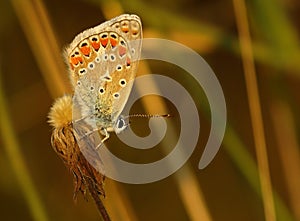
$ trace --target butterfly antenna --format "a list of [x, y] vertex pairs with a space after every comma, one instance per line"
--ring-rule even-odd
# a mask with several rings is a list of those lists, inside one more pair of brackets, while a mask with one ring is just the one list
[[169, 114], [160, 114], [162, 115], [158, 114], [153, 114], [155, 115], [149, 114], [132, 114], [127, 117], [131, 118], [135, 117], [148, 118], [156, 118], [160, 117], [167, 118], [172, 116]]

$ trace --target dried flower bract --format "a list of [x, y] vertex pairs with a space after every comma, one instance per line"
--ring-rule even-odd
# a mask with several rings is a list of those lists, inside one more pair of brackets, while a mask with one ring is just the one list
[[104, 220], [109, 220], [108, 215], [100, 199], [100, 195], [105, 196], [105, 193], [103, 187], [104, 179], [104, 175], [100, 174], [95, 168], [90, 165], [81, 152], [77, 143], [76, 138], [76, 133], [73, 127], [72, 120], [72, 96], [66, 95], [62, 97], [57, 99], [54, 104], [50, 111], [49, 116], [49, 123], [53, 126], [53, 130], [51, 138], [51, 144], [53, 148], [58, 155], [63, 161], [67, 167], [71, 172], [74, 176], [74, 200], [76, 200], [77, 194], [79, 192], [86, 196], [87, 188], [93, 197]]

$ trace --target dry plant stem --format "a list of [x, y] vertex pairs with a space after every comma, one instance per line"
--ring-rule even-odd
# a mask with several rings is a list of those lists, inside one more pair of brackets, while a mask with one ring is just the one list
[[108, 213], [107, 213], [106, 209], [103, 204], [100, 198], [99, 199], [99, 194], [97, 193], [93, 187], [93, 182], [89, 177], [87, 180], [87, 185], [91, 195], [93, 198], [102, 217], [103, 221], [109, 221], [111, 220]]
[[253, 129], [254, 138], [257, 157], [261, 188], [264, 207], [265, 217], [266, 221], [272, 221], [276, 220], [276, 215], [274, 205], [273, 193], [272, 188], [270, 175], [268, 161], [268, 157], [266, 148], [266, 144], [263, 126], [263, 122], [260, 103], [255, 68], [253, 59], [253, 55], [251, 43], [251, 39], [249, 31], [249, 27], [247, 19], [247, 12], [244, 0], [233, 0], [233, 3], [236, 15], [236, 19], [239, 33], [239, 37], [245, 75], [248, 96], [251, 118]]
[[300, 153], [299, 144], [297, 138], [295, 120], [292, 113], [290, 108], [285, 102], [279, 101], [273, 101], [273, 104], [271, 106], [271, 115], [273, 123], [273, 127], [275, 132], [278, 145], [277, 149], [279, 154], [280, 159], [287, 189], [289, 196], [292, 211], [295, 215], [296, 220], [300, 220], [300, 212], [299, 208], [300, 202], [300, 188], [299, 190], [300, 182], [299, 172], [300, 170]]
[[21, 26], [26, 36], [35, 57], [36, 61], [39, 66], [44, 79], [49, 91], [54, 98], [60, 96], [66, 92], [66, 91], [70, 91], [70, 87], [64, 82], [68, 82], [67, 74], [62, 74], [62, 70], [65, 70], [64, 65], [62, 59], [57, 59], [54, 55], [60, 55], [60, 49], [59, 49], [55, 35], [51, 26], [50, 20], [44, 5], [43, 6], [43, 1], [33, 0], [34, 1], [12, 0], [11, 2], [16, 14], [18, 17]]

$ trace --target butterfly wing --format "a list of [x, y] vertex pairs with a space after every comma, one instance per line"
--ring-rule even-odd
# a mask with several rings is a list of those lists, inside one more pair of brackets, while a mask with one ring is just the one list
[[141, 49], [141, 43], [142, 33], [141, 22], [138, 16], [125, 14], [113, 19], [93, 28], [87, 30], [78, 35], [66, 50], [66, 58], [69, 64], [70, 70], [70, 77], [75, 89], [74, 97], [75, 102], [80, 110], [77, 119], [83, 118], [90, 124], [96, 123], [92, 128], [111, 128], [123, 109], [130, 93], [135, 76]]

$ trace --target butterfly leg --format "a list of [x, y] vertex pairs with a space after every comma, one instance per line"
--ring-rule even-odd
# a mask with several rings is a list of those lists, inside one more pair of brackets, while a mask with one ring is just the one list
[[110, 136], [106, 129], [102, 128], [103, 129], [100, 129], [101, 134], [103, 134], [105, 136], [101, 141], [96, 147], [95, 149], [98, 150], [103, 144], [107, 139], [109, 139]]
[[81, 140], [89, 136], [95, 132], [100, 130], [97, 128], [94, 129], [86, 133], [81, 137], [80, 138], [79, 140]]

